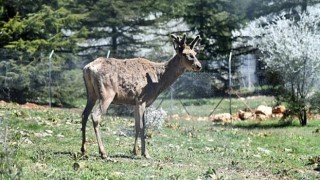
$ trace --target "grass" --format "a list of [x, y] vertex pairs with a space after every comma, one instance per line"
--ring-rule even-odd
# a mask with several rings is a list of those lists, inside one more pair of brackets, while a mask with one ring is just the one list
[[[147, 159], [131, 156], [130, 151], [133, 147], [133, 117], [104, 116], [101, 128], [103, 140], [111, 160], [107, 161], [101, 159], [98, 150], [91, 123], [88, 123], [88, 155], [80, 157], [81, 135], [81, 126], [80, 121], [81, 109], [57, 109], [43, 110], [21, 109], [9, 109], [1, 108], [0, 113], [9, 128], [7, 148], [0, 144], [0, 179], [14, 179], [18, 178], [25, 179], [198, 179], [208, 179], [212, 178], [229, 179], [277, 179], [281, 178], [294, 179], [320, 179], [319, 171], [315, 170], [319, 162], [311, 160], [320, 156], [319, 134], [320, 120], [311, 120], [306, 127], [300, 127], [299, 123], [295, 121], [291, 124], [284, 124], [275, 119], [259, 122], [253, 121], [237, 122], [227, 125], [219, 125], [206, 121], [191, 121], [167, 119], [161, 132], [153, 132], [153, 136], [148, 139], [148, 150], [153, 159]], [[192, 104], [196, 102], [202, 103], [200, 105], [187, 105], [192, 113], [207, 114], [219, 99], [206, 101], [182, 100], [183, 102]], [[272, 100], [260, 100], [252, 103], [272, 102]], [[170, 103], [170, 101], [163, 102], [165, 107], [165, 103]], [[238, 102], [242, 107], [243, 102]]]
[[[193, 116], [207, 116], [212, 112], [216, 114], [219, 113], [223, 113], [230, 112], [230, 100], [226, 97], [222, 98], [204, 99], [185, 99], [175, 100], [171, 101], [170, 99], [163, 99], [159, 98], [153, 103], [156, 108], [159, 104], [170, 114], [177, 114], [182, 115], [188, 113]], [[231, 107], [232, 113], [236, 113], [238, 110], [248, 108], [255, 109], [259, 105], [263, 104], [264, 105], [274, 105], [275, 101], [273, 97], [266, 96], [262, 96], [258, 98], [231, 98]]]

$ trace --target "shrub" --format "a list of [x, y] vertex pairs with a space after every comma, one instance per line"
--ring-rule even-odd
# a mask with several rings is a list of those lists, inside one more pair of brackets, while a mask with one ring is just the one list
[[145, 118], [146, 124], [145, 124], [147, 129], [150, 130], [154, 130], [159, 131], [161, 129], [167, 115], [166, 110], [165, 112], [162, 108], [158, 109], [155, 108], [151, 106], [152, 107], [147, 108], [147, 110], [145, 112]]

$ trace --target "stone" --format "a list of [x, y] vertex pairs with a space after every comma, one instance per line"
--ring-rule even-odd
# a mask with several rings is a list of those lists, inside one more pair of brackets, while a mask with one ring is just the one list
[[286, 112], [286, 110], [285, 106], [281, 105], [277, 106], [272, 109], [272, 113], [275, 114], [282, 114]]
[[254, 119], [255, 118], [255, 114], [251, 112], [248, 112], [240, 110], [238, 114], [238, 115], [241, 120], [245, 120]]
[[266, 116], [267, 117], [271, 117], [272, 113], [272, 108], [268, 106], [263, 105], [259, 105], [261, 106], [258, 106], [255, 112], [256, 116], [258, 114], [262, 114]]
[[210, 116], [210, 119], [214, 122], [230, 122], [232, 118], [232, 117], [230, 113], [219, 113], [221, 114], [217, 114]]

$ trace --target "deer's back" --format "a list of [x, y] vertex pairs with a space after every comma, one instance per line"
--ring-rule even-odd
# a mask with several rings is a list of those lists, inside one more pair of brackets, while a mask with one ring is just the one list
[[116, 93], [113, 103], [135, 104], [137, 99], [143, 98], [146, 93], [145, 91], [150, 91], [154, 90], [152, 86], [157, 82], [159, 74], [164, 71], [164, 65], [161, 63], [155, 63], [151, 61], [141, 58], [129, 59], [126, 60], [109, 58], [110, 59], [103, 58], [99, 58], [87, 64], [84, 68], [84, 76], [90, 76], [95, 85], [99, 84], [104, 86], [105, 88], [114, 90]]

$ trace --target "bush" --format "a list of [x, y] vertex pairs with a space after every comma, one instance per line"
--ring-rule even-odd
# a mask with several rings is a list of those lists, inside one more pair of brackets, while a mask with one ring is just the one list
[[159, 131], [161, 129], [167, 115], [166, 110], [165, 112], [162, 108], [158, 109], [155, 108], [151, 106], [145, 111], [145, 122], [146, 127], [148, 130], [152, 130]]

